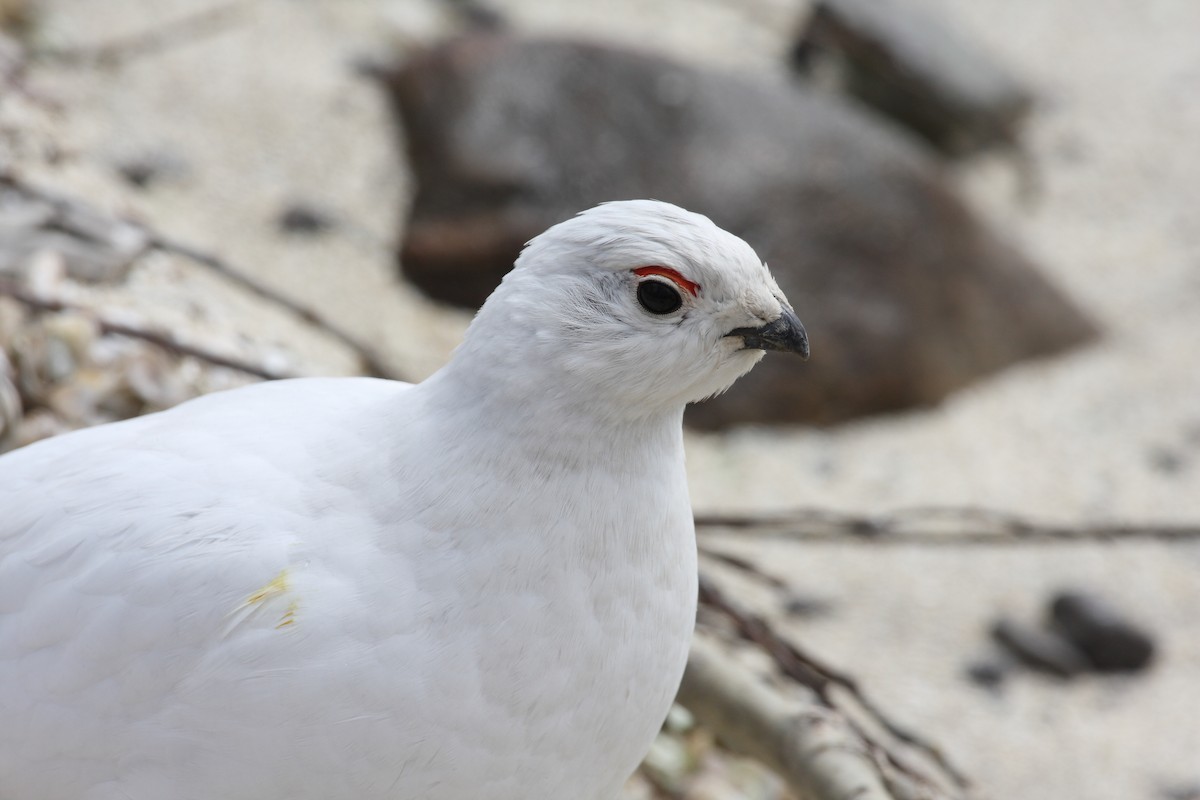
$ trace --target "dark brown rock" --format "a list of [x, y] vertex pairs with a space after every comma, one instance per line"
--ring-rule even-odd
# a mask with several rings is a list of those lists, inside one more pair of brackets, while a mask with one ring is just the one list
[[837, 99], [821, 93], [683, 66], [659, 57], [592, 44], [479, 34], [438, 46], [400, 68], [389, 82], [404, 130], [417, 187], [402, 254], [404, 274], [433, 297], [461, 305], [478, 306], [509, 268], [523, 243], [548, 226], [601, 201], [645, 197], [671, 201], [701, 213], [749, 241], [769, 264], [810, 331], [814, 356], [806, 366], [785, 358], [769, 358], [729, 393], [690, 411], [690, 422], [712, 428], [738, 422], [826, 422], [935, 402], [957, 387], [1022, 359], [1058, 352], [1093, 337], [1094, 326], [1010, 246], [987, 230], [948, 186], [925, 148]]

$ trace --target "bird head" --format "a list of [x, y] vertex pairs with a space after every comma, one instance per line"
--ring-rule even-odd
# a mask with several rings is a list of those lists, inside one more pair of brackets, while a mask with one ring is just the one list
[[606, 203], [556, 225], [528, 243], [509, 274], [480, 311], [463, 347], [480, 361], [504, 366], [505, 373], [535, 382], [540, 391], [591, 398], [628, 408], [678, 407], [721, 393], [772, 349], [808, 356], [808, 341], [803, 326], [764, 263], [743, 240], [719, 228], [707, 218], [663, 202], [636, 200]]

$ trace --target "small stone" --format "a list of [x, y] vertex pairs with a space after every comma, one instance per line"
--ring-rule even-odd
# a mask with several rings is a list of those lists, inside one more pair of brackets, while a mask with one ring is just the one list
[[1087, 657], [1069, 641], [1052, 632], [1033, 627], [1004, 617], [994, 624], [991, 631], [992, 638], [1023, 663], [1038, 670], [1066, 678], [1072, 677], [1088, 670], [1090, 666]]
[[188, 169], [186, 161], [175, 153], [165, 150], [151, 150], [120, 157], [114, 163], [115, 171], [130, 185], [139, 189], [148, 189], [155, 185], [181, 178], [186, 175]]
[[144, 349], [138, 356], [129, 358], [123, 368], [124, 380], [128, 388], [144, 405], [143, 413], [150, 411], [165, 410], [181, 403], [190, 398], [193, 394], [184, 383], [173, 359], [161, 351], [149, 349]]
[[1149, 455], [1150, 466], [1156, 471], [1168, 475], [1178, 474], [1186, 465], [1186, 460], [1179, 452], [1165, 447], [1152, 449]]
[[14, 382], [15, 373], [4, 351], [0, 349], [0, 451], [5, 450], [5, 444], [14, 436], [23, 414], [23, 408], [20, 395]]
[[653, 778], [656, 784], [674, 789], [681, 788], [683, 781], [692, 765], [690, 755], [684, 742], [677, 737], [667, 734], [661, 734], [655, 739], [640, 768]]
[[966, 666], [965, 675], [970, 682], [980, 687], [992, 690], [998, 690], [1002, 686], [1010, 671], [1011, 663], [1008, 659], [998, 656], [974, 660]]
[[34, 403], [44, 400], [46, 395], [55, 385], [67, 380], [79, 369], [83, 357], [69, 333], [71, 323], [63, 320], [68, 314], [48, 314], [40, 317], [17, 332], [11, 340], [9, 352], [15, 371], [15, 382], [23, 398]]
[[59, 296], [67, 282], [68, 277], [66, 260], [62, 253], [51, 249], [43, 249], [32, 253], [25, 263], [22, 276], [29, 291], [38, 296]]
[[1159, 791], [1159, 796], [1165, 800], [1200, 800], [1200, 781], [1192, 783], [1184, 783], [1172, 785], [1164, 788]]
[[30, 269], [29, 262], [50, 255], [61, 261], [63, 272], [74, 280], [96, 283], [114, 283], [123, 279], [134, 261], [149, 247], [149, 236], [142, 227], [115, 218], [72, 200], [43, 197], [19, 187], [0, 188], [0, 273], [24, 277]]
[[0, 296], [0, 349], [7, 348], [16, 338], [21, 330], [27, 325], [30, 315], [28, 309], [17, 301], [8, 297]]
[[825, 598], [797, 593], [793, 593], [784, 600], [783, 608], [787, 614], [798, 617], [811, 618], [823, 617], [832, 613], [834, 606], [832, 602]]
[[45, 399], [46, 405], [60, 417], [69, 423], [86, 426], [133, 417], [138, 414], [141, 404], [125, 386], [121, 375], [117, 372], [89, 367], [79, 370], [69, 381], [53, 387]]
[[57, 343], [68, 351], [71, 359], [77, 364], [89, 359], [93, 348], [100, 335], [100, 330], [95, 320], [73, 311], [65, 311], [60, 313], [43, 316], [42, 321], [43, 328], [51, 341]]
[[677, 704], [673, 704], [664, 723], [664, 730], [676, 734], [683, 734], [693, 729], [696, 725], [695, 718], [689, 710]]
[[509, 22], [502, 12], [488, 4], [477, 0], [449, 0], [449, 4], [458, 16], [464, 28], [476, 31], [499, 31], [506, 30], [509, 26]]
[[900, 0], [818, 0], [792, 53], [792, 66], [803, 75], [821, 66], [823, 60], [834, 60], [842, 72], [846, 91], [871, 108], [921, 136], [949, 156], [965, 156], [991, 148], [1016, 146], [1022, 125], [1032, 107], [1032, 94], [977, 43], [948, 23], [944, 16]]
[[16, 432], [10, 444], [13, 449], [23, 447], [38, 441], [49, 438], [72, 430], [72, 426], [47, 409], [36, 409], [25, 415], [17, 427]]
[[1058, 593], [1051, 602], [1049, 612], [1054, 627], [1080, 650], [1098, 671], [1137, 671], [1146, 668], [1152, 661], [1156, 649], [1152, 634], [1126, 617], [1123, 612], [1093, 593], [1076, 591]]
[[295, 203], [286, 207], [278, 217], [277, 224], [280, 231], [287, 234], [316, 236], [325, 234], [337, 226], [333, 217], [324, 211], [302, 203]]

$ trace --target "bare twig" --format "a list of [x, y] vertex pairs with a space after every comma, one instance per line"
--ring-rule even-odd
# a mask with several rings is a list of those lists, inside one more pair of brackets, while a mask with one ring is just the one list
[[768, 574], [748, 559], [725, 552], [719, 551], [700, 545], [699, 552], [707, 558], [730, 567], [747, 574], [775, 589], [787, 589], [787, 582], [773, 575]]
[[693, 643], [678, 700], [693, 713], [699, 723], [715, 732], [722, 744], [736, 753], [758, 759], [781, 776], [798, 795], [819, 800], [893, 800], [896, 796], [889, 791], [869, 747], [841, 717], [814, 699], [806, 704], [801, 698], [786, 698], [745, 669], [701, 635]]
[[[140, 223], [122, 220], [124, 224], [132, 225], [144, 236], [149, 247], [186, 258], [212, 271], [264, 300], [288, 311], [304, 322], [322, 331], [354, 352], [359, 359], [361, 371], [366, 375], [397, 380], [406, 379], [387, 366], [379, 352], [375, 348], [359, 339], [316, 310], [285, 296], [214, 254], [173, 240]], [[0, 171], [0, 185], [22, 192], [50, 205], [65, 216], [70, 209], [81, 206], [78, 201], [29, 185], [11, 173]]]
[[283, 295], [218, 256], [164, 237], [147, 229], [151, 247], [182, 256], [209, 269], [259, 297], [292, 313], [308, 324], [319, 329], [357, 354], [362, 371], [368, 376], [400, 380], [405, 380], [386, 365], [382, 357], [375, 348], [363, 342], [313, 308], [306, 306]]
[[107, 319], [86, 308], [55, 299], [39, 297], [9, 281], [0, 281], [0, 295], [11, 298], [36, 311], [54, 313], [68, 311], [80, 313], [93, 321], [104, 335], [118, 335], [142, 340], [181, 356], [189, 356], [217, 366], [225, 367], [268, 380], [284, 379], [292, 376], [282, 373], [229, 356], [222, 355], [179, 340], [167, 333], [146, 329]]
[[35, 57], [75, 66], [91, 66], [118, 67], [133, 59], [165, 51], [177, 46], [212, 36], [228, 30], [237, 20], [237, 16], [247, 4], [249, 0], [235, 0], [197, 11], [159, 25], [100, 44], [58, 48], [44, 48], [34, 52]]
[[1127, 540], [1187, 541], [1200, 539], [1200, 524], [1104, 523], [1068, 525], [1043, 523], [1009, 513], [972, 507], [919, 507], [882, 515], [847, 514], [821, 509], [803, 509], [776, 515], [697, 515], [696, 526], [705, 531], [735, 532], [758, 537], [788, 538], [806, 542], [841, 542], [868, 541], [879, 544], [956, 546], [963, 545], [1003, 545], [1054, 544], [1076, 542], [1099, 543]]
[[[828, 665], [777, 634], [763, 618], [745, 610], [729, 599], [703, 574], [700, 578], [700, 604], [720, 612], [730, 619], [741, 637], [757, 646], [769, 655], [785, 675], [811, 690], [830, 708], [842, 710], [831, 689], [837, 687], [845, 691], [872, 721], [897, 740], [924, 753], [960, 788], [969, 787], [969, 779], [952, 764], [940, 748], [913, 731], [895, 722], [862, 691], [855, 678]], [[931, 783], [929, 778], [916, 772], [858, 726], [854, 725], [862, 739], [875, 747], [898, 770], [919, 784]]]

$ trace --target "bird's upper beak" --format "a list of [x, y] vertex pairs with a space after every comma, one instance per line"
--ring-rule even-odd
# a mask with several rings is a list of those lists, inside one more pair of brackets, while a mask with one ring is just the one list
[[804, 359], [809, 358], [809, 345], [806, 331], [794, 311], [785, 307], [780, 317], [773, 321], [757, 328], [748, 327], [735, 329], [726, 335], [742, 337], [745, 349], [757, 349], [796, 353]]

